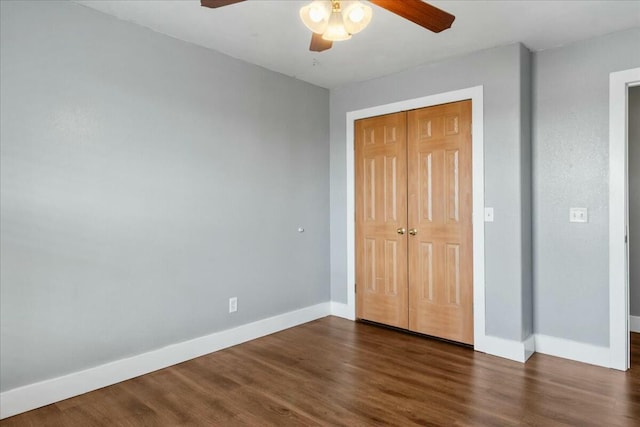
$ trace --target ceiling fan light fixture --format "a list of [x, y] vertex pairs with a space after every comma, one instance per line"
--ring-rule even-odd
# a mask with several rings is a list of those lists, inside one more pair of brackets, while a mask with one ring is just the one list
[[351, 35], [361, 31], [370, 23], [372, 16], [372, 9], [368, 6], [356, 0], [316, 0], [300, 9], [300, 16], [305, 26], [314, 33], [322, 35], [322, 39], [329, 41], [340, 41], [350, 39]]

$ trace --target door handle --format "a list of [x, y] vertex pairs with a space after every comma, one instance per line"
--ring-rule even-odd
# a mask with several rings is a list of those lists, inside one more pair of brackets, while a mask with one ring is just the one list
[[415, 236], [417, 234], [418, 230], [415, 228], [411, 228], [413, 229], [409, 229], [409, 234], [413, 236]]
[[397, 230], [396, 230], [398, 234], [403, 235], [405, 234], [406, 230], [405, 228], [397, 228]]

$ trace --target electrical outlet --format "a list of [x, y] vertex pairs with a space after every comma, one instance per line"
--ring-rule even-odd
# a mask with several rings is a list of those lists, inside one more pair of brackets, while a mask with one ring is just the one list
[[570, 216], [569, 221], [572, 222], [583, 223], [587, 223], [588, 221], [588, 209], [586, 208], [570, 208]]
[[484, 219], [485, 217], [485, 222], [493, 222], [494, 220], [494, 211], [493, 207], [485, 207], [485, 214]]
[[237, 312], [237, 297], [233, 297], [229, 299], [229, 313]]

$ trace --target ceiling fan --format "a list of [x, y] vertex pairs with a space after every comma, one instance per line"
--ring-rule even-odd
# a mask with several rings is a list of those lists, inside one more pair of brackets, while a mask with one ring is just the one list
[[[352, 35], [364, 29], [371, 20], [372, 11], [369, 6], [357, 0], [315, 0], [300, 10], [300, 15], [303, 22], [313, 33], [309, 50], [319, 52], [332, 48], [332, 42], [349, 39]], [[455, 16], [420, 0], [368, 0], [372, 3], [391, 12], [415, 23], [431, 31], [438, 33], [451, 27]], [[201, 0], [201, 6], [211, 8], [217, 8], [245, 1], [246, 0]]]

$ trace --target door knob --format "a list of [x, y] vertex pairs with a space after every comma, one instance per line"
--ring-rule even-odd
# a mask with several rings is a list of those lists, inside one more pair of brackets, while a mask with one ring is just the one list
[[403, 235], [405, 234], [406, 230], [405, 228], [397, 228], [397, 230], [396, 230], [398, 234]]
[[410, 229], [409, 230], [409, 234], [413, 236], [415, 236], [417, 234], [418, 230], [414, 228]]

